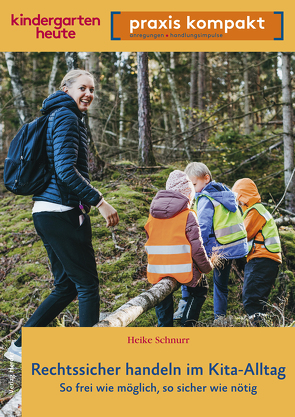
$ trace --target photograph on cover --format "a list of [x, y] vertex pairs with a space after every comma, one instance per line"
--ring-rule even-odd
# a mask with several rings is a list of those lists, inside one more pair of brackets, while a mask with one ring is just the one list
[[21, 326], [109, 327], [279, 327], [292, 325], [294, 318], [294, 226], [295, 201], [291, 87], [295, 64], [293, 53], [265, 52], [75, 52], [2, 52], [1, 57], [1, 118], [0, 122], [1, 170], [1, 274], [0, 287], [1, 343], [5, 348], [5, 357], [21, 361]]

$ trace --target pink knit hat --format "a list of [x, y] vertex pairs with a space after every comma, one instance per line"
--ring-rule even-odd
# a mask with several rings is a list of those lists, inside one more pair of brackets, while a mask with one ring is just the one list
[[192, 182], [184, 172], [179, 170], [173, 170], [175, 171], [171, 172], [166, 183], [166, 190], [178, 191], [189, 199], [190, 205], [192, 203], [195, 193], [194, 187]]

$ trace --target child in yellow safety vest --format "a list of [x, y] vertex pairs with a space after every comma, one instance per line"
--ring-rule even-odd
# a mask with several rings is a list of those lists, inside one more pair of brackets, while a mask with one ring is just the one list
[[[181, 322], [181, 326], [192, 327], [198, 319], [201, 308], [207, 296], [208, 286], [206, 278], [201, 274], [211, 272], [212, 264], [205, 251], [195, 211], [190, 209], [194, 198], [194, 188], [192, 183], [184, 172], [176, 170], [170, 174], [166, 184], [166, 190], [159, 191], [151, 203], [149, 218], [145, 226], [148, 239], [145, 248], [148, 256], [147, 277], [149, 281], [154, 284], [166, 276], [173, 277], [181, 283], [185, 283], [188, 289], [189, 297]], [[156, 307], [156, 311], [159, 327], [173, 327], [173, 298], [171, 293]]]
[[232, 189], [236, 194], [237, 201], [243, 211], [243, 217], [248, 239], [248, 251], [247, 262], [244, 273], [243, 295], [243, 305], [253, 326], [259, 326], [266, 311], [267, 300], [271, 290], [279, 271], [279, 266], [282, 261], [280, 240], [277, 228], [274, 219], [261, 202], [261, 197], [255, 184], [250, 178], [244, 178], [237, 181], [234, 185]]

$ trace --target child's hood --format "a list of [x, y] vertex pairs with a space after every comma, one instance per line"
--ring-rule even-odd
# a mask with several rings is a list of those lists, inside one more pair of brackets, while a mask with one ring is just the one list
[[207, 194], [215, 200], [220, 203], [227, 209], [233, 213], [237, 211], [238, 207], [238, 205], [236, 201], [234, 193], [231, 190], [221, 183], [218, 183], [214, 181], [211, 181], [211, 182], [207, 184], [201, 192], [195, 194], [195, 198], [197, 199], [199, 195], [203, 194]]
[[237, 200], [238, 200], [244, 203], [249, 207], [256, 203], [261, 202], [261, 197], [255, 184], [251, 179], [247, 178], [242, 178], [244, 179], [237, 180], [232, 189], [237, 195]]
[[179, 192], [175, 191], [167, 190], [162, 190], [157, 193], [152, 202], [150, 209], [150, 213], [154, 218], [165, 219], [171, 218], [185, 209], [188, 208], [189, 200], [188, 198]]

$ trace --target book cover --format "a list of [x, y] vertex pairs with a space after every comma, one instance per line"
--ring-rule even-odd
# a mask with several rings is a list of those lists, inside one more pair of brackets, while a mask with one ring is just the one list
[[[0, 20], [1, 82], [0, 137], [2, 176], [9, 143], [23, 122], [39, 117], [43, 100], [59, 88], [59, 84], [68, 70], [78, 66], [94, 75], [95, 88], [85, 85], [88, 95], [73, 96], [79, 108], [92, 102], [86, 122], [92, 135], [87, 138], [90, 155], [91, 183], [117, 211], [120, 218], [119, 225], [107, 227], [106, 221], [95, 206], [87, 216], [82, 210], [76, 229], [83, 226], [86, 216], [92, 221], [92, 239], [100, 284], [101, 323], [94, 327], [79, 327], [79, 300], [73, 300], [49, 327], [23, 327], [23, 360], [21, 365], [3, 357], [12, 339], [16, 341], [19, 330], [54, 287], [54, 280], [45, 248], [33, 228], [31, 199], [6, 192], [1, 180], [1, 261], [0, 302], [1, 341], [0, 416], [88, 416], [104, 414], [130, 416], [168, 413], [174, 417], [184, 412], [226, 416], [269, 415], [291, 412], [295, 365], [293, 356], [294, 284], [293, 176], [294, 171], [293, 109], [294, 33], [294, 6], [289, 2], [264, 1], [241, 4], [231, 1], [221, 3], [214, 0], [207, 4], [151, 1], [147, 3], [113, 1], [107, 5], [96, 2], [62, 4], [54, 0], [47, 4], [31, 1], [25, 4], [18, 1], [3, 5]], [[208, 275], [209, 291], [198, 322], [192, 327], [181, 327], [177, 320], [172, 327], [158, 327], [154, 307], [165, 295], [177, 288], [175, 281], [163, 282], [151, 292], [146, 278], [145, 227], [152, 199], [160, 189], [164, 189], [169, 173], [176, 169], [182, 170], [192, 161], [202, 162], [209, 166], [215, 180], [232, 188], [236, 180], [246, 177], [254, 180], [263, 198], [263, 202], [280, 228], [283, 262], [268, 299], [268, 313], [258, 328], [252, 325], [242, 305], [243, 268], [235, 262], [230, 274], [227, 317], [214, 321], [212, 272]], [[174, 292], [175, 310], [181, 297], [180, 289]], [[66, 150], [66, 143], [56, 153], [56, 157]], [[76, 260], [84, 254], [82, 247]], [[142, 104], [140, 119], [138, 110]]]

